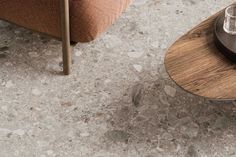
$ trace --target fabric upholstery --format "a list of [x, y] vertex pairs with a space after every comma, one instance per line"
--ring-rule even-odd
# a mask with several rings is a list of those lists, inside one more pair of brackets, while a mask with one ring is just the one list
[[[100, 34], [106, 30], [108, 26], [112, 24], [115, 20], [122, 12], [131, 2], [133, 0], [70, 0], [70, 14], [71, 40], [77, 42], [86, 42], [90, 41], [94, 39]], [[2, 19], [33, 30], [51, 35], [52, 36], [60, 38], [61, 34], [60, 25], [60, 0], [0, 0], [0, 19]]]

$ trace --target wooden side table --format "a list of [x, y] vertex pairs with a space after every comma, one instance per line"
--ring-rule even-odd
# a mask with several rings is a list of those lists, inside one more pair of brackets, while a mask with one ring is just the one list
[[211, 99], [236, 100], [236, 65], [224, 57], [215, 46], [213, 33], [214, 27], [214, 22], [216, 18], [221, 12], [212, 16], [194, 28], [178, 40], [171, 46], [166, 55], [165, 59], [165, 63], [166, 69], [171, 78], [182, 88], [187, 91], [193, 94]]

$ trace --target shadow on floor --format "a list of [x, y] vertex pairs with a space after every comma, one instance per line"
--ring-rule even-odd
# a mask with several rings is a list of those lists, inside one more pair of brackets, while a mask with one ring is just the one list
[[[173, 84], [171, 86], [177, 88], [177, 94], [173, 97], [167, 95], [163, 89], [164, 89], [165, 84], [171, 84], [171, 80], [161, 78], [152, 82], [141, 82], [133, 86], [132, 88], [127, 90], [127, 96], [118, 101], [111, 104], [112, 108], [112, 119], [108, 121], [111, 131], [106, 132], [107, 139], [113, 142], [122, 142], [132, 144], [144, 143], [149, 148], [156, 148], [161, 152], [173, 152], [177, 154], [183, 148], [191, 157], [191, 153], [197, 153], [196, 147], [203, 150], [212, 147], [213, 143], [217, 145], [218, 144], [220, 149], [224, 140], [226, 140], [225, 135], [232, 136], [232, 139], [235, 139], [236, 123], [236, 106], [234, 101], [216, 101], [208, 100], [195, 96], [191, 95], [180, 89]], [[221, 141], [220, 144], [216, 141]]]

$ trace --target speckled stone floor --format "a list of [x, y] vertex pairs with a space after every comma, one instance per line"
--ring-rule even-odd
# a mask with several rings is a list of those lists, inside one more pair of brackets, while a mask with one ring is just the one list
[[59, 74], [61, 68], [60, 64], [61, 59], [60, 42], [0, 21], [0, 140], [0, 157], [236, 157], [236, 103], [232, 101], [218, 101], [208, 100], [191, 95], [178, 88], [169, 78], [164, 69], [163, 60], [166, 50], [175, 40], [204, 19], [233, 2], [232, 0], [137, 0], [111, 28], [96, 41], [86, 44], [77, 44], [74, 53], [73, 73], [69, 76], [63, 76]]

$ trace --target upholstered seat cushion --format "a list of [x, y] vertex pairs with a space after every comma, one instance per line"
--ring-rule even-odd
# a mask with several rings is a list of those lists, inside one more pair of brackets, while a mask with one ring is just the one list
[[[90, 41], [94, 39], [100, 34], [105, 31], [107, 27], [113, 23], [114, 21], [130, 3], [133, 0], [70, 0], [70, 1], [71, 39], [72, 41], [81, 42], [86, 42]], [[0, 0], [0, 19], [2, 19], [33, 30], [51, 35], [52, 36], [60, 38], [60, 0]]]

